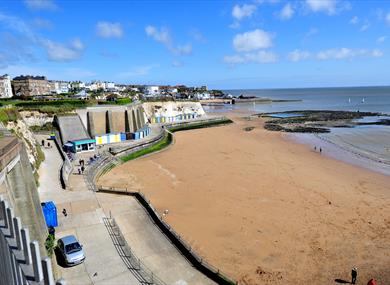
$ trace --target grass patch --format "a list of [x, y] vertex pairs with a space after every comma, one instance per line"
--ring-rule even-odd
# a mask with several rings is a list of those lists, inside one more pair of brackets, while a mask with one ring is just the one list
[[62, 114], [71, 112], [78, 108], [84, 108], [92, 104], [92, 102], [84, 100], [74, 99], [64, 99], [66, 100], [43, 101], [44, 100], [32, 101], [21, 101], [14, 104], [18, 109], [25, 110], [30, 110], [38, 111], [42, 113], [53, 114]]
[[0, 111], [0, 121], [4, 123], [5, 124], [10, 121], [16, 122], [19, 117], [19, 114], [15, 108], [1, 108]]
[[157, 143], [149, 147], [139, 150], [128, 155], [126, 155], [120, 158], [122, 162], [126, 162], [145, 155], [148, 154], [158, 151], [166, 147], [171, 143], [172, 139], [172, 134], [166, 132], [163, 139]]
[[192, 123], [193, 124], [180, 125], [168, 128], [170, 130], [168, 131], [175, 132], [185, 130], [197, 129], [206, 128], [219, 125], [223, 125], [233, 123], [233, 121], [229, 119], [221, 119], [223, 120], [210, 121], [206, 122]]
[[41, 126], [37, 125], [31, 126], [30, 128], [32, 132], [39, 132], [43, 131], [48, 132], [52, 132], [54, 128], [52, 123], [50, 122], [49, 122], [45, 123], [45, 124]]

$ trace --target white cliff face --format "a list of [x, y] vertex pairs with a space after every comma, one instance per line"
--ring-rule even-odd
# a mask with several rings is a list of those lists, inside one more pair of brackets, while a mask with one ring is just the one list
[[144, 102], [143, 107], [148, 118], [155, 117], [174, 117], [178, 115], [189, 114], [196, 114], [199, 116], [204, 116], [205, 114], [203, 108], [199, 102]]
[[46, 123], [50, 123], [53, 122], [53, 118], [52, 116], [48, 116], [46, 113], [42, 113], [35, 111], [23, 111], [19, 113], [23, 119], [23, 120], [27, 126], [31, 127], [32, 126], [42, 126], [46, 124]]
[[23, 140], [24, 145], [25, 145], [30, 163], [34, 166], [37, 160], [38, 155], [37, 146], [37, 142], [27, 124], [22, 120], [17, 120], [15, 124], [15, 122], [8, 122], [7, 126], [6, 126], [8, 130], [14, 131], [16, 136]]

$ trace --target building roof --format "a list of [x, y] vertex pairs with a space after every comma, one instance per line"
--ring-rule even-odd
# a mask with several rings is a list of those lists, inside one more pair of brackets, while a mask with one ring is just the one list
[[29, 75], [25, 76], [21, 75], [22, 76], [18, 76], [12, 79], [15, 80], [25, 80], [29, 79], [34, 80], [46, 80], [46, 77], [44, 76], [31, 76]]

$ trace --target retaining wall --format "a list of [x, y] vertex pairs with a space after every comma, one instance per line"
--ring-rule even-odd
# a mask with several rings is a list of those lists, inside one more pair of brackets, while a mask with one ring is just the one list
[[4, 199], [0, 195], [0, 285], [7, 285], [14, 284], [18, 285], [24, 284], [65, 285], [64, 279], [58, 280], [55, 284], [52, 271], [51, 259], [48, 257], [41, 258], [40, 251], [40, 246], [37, 240], [30, 241], [30, 237], [29, 230], [23, 226], [20, 218], [15, 216], [13, 210]]

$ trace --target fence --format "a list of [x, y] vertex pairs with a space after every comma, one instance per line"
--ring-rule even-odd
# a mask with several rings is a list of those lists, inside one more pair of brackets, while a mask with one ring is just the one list
[[65, 281], [61, 279], [55, 283], [53, 277], [51, 261], [49, 257], [41, 258], [39, 249], [39, 245], [37, 241], [30, 241], [29, 233], [28, 229], [23, 227], [20, 218], [15, 216], [12, 208], [8, 206], [8, 204], [0, 195], [0, 285], [14, 284], [19, 285], [25, 284], [60, 285], [65, 285]]
[[233, 280], [220, 270], [210, 264], [196, 253], [189, 244], [186, 243], [184, 239], [181, 238], [179, 234], [174, 231], [161, 217], [150, 203], [143, 193], [130, 191], [126, 188], [119, 188], [99, 186], [98, 185], [97, 190], [98, 191], [109, 193], [129, 195], [134, 196], [145, 209], [149, 216], [164, 234], [175, 246], [181, 253], [197, 270], [201, 272], [206, 276], [219, 284], [226, 285], [238, 284], [238, 282]]
[[110, 218], [106, 218], [104, 222], [107, 228], [117, 250], [123, 260], [125, 264], [138, 280], [141, 284], [145, 284], [168, 285], [160, 279], [150, 270], [147, 267], [132, 251], [121, 231], [114, 218], [112, 218], [110, 212]]

